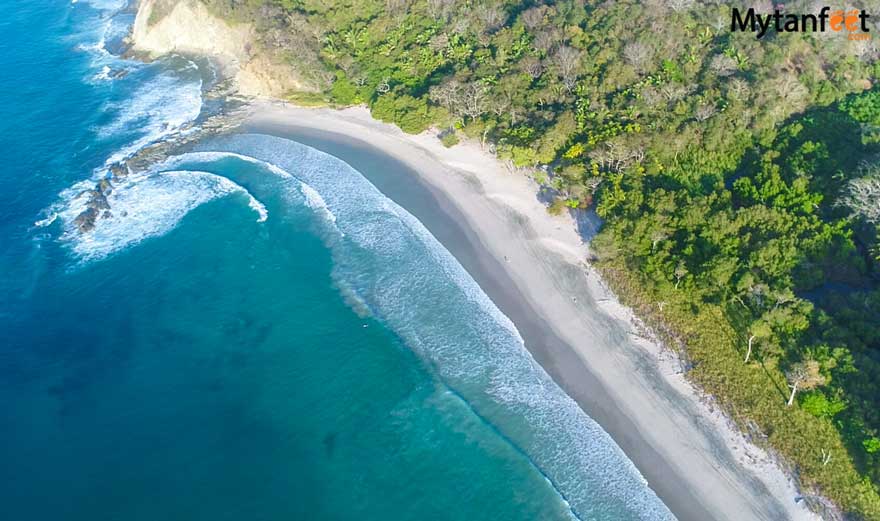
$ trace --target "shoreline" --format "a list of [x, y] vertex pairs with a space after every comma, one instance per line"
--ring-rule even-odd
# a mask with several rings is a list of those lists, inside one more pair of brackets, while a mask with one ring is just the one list
[[260, 101], [240, 129], [293, 139], [342, 158], [364, 174], [379, 190], [413, 214], [449, 250], [519, 330], [534, 358], [569, 396], [613, 438], [676, 517], [682, 521], [763, 519], [769, 520], [818, 518], [795, 500], [799, 493], [791, 480], [764, 451], [748, 442], [732, 423], [683, 377], [673, 354], [638, 334], [638, 323], [629, 309], [621, 305], [592, 268], [585, 264], [588, 252], [570, 216], [551, 217], [537, 198], [537, 185], [525, 175], [509, 172], [501, 162], [472, 142], [446, 149], [431, 133], [409, 136], [393, 126], [373, 120], [363, 106], [341, 110], [297, 108], [281, 102]]

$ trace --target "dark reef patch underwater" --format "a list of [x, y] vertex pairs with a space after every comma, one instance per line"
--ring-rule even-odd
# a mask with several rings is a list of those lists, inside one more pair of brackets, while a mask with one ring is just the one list
[[353, 168], [310, 147], [268, 136], [234, 135], [205, 140], [192, 151], [116, 181], [105, 196], [113, 212], [82, 234], [74, 222], [83, 210], [82, 192], [94, 186], [110, 165], [155, 142], [183, 135], [205, 110], [202, 94], [212, 76], [203, 64], [178, 56], [145, 65], [113, 55], [132, 20], [121, 1], [0, 2], [4, 4], [0, 83], [6, 99], [0, 110], [5, 191], [0, 192], [0, 417], [0, 500], [7, 520], [304, 519], [668, 519], [672, 517], [609, 437], [564, 395], [527, 353], [517, 332], [448, 252], [408, 213], [380, 193]]

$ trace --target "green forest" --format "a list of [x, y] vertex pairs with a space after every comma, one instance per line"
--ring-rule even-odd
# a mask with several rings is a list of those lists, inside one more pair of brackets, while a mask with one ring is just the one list
[[[772, 447], [791, 466], [807, 492], [826, 496], [853, 518], [880, 520], [880, 190], [880, 29], [871, 41], [851, 41], [841, 33], [769, 33], [759, 40], [750, 32], [732, 32], [730, 2], [683, 0], [533, 2], [462, 0], [204, 0], [212, 11], [232, 21], [255, 24], [261, 49], [290, 64], [313, 89], [289, 94], [292, 102], [337, 105], [368, 104], [374, 116], [414, 134], [435, 127], [447, 147], [464, 138], [479, 140], [513, 165], [529, 170], [553, 201], [548, 212], [595, 211], [606, 223], [593, 242], [594, 262], [620, 296], [689, 361], [689, 377], [717, 399], [757, 443]], [[791, 1], [784, 6], [788, 12], [814, 12], [815, 2]], [[768, 13], [774, 5], [759, 1], [747, 5]], [[863, 7], [880, 17], [880, 4], [867, 2]]]

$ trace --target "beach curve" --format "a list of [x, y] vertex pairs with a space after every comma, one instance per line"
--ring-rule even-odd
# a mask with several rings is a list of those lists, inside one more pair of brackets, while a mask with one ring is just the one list
[[330, 147], [335, 155], [374, 153], [405, 166], [409, 178], [383, 178], [360, 163], [355, 163], [380, 190], [415, 215], [462, 264], [498, 306], [517, 325], [534, 357], [572, 398], [611, 435], [674, 514], [681, 520], [816, 519], [799, 501], [794, 481], [762, 450], [749, 442], [711, 402], [686, 381], [673, 356], [657, 344], [637, 335], [635, 318], [604, 286], [596, 273], [585, 262], [589, 250], [578, 235], [571, 217], [551, 217], [536, 196], [537, 186], [527, 176], [511, 174], [503, 164], [473, 142], [446, 149], [430, 132], [415, 136], [407, 135], [395, 127], [373, 120], [364, 107], [339, 110], [301, 108], [274, 101], [259, 101], [243, 129], [294, 139], [318, 147]]

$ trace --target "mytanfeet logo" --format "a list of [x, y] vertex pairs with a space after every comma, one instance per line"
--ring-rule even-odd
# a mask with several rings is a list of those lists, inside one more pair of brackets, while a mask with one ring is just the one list
[[819, 12], [814, 14], [810, 13], [806, 14], [785, 13], [778, 8], [769, 14], [762, 14], [756, 13], [754, 8], [749, 8], [744, 14], [739, 8], [733, 8], [732, 12], [731, 31], [752, 31], [760, 40], [771, 28], [778, 33], [799, 32], [826, 32], [845, 33], [850, 40], [867, 40], [871, 38], [868, 20], [871, 16], [863, 9], [835, 9], [826, 5]]

